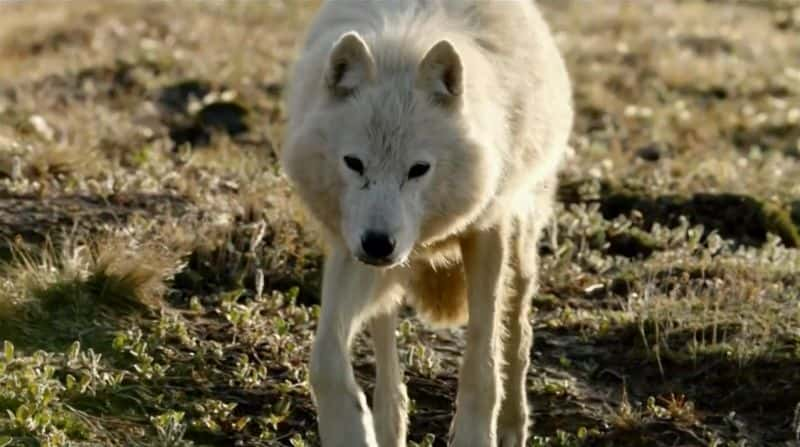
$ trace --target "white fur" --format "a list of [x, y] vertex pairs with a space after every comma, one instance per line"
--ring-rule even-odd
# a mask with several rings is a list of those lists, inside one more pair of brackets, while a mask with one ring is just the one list
[[[536, 289], [537, 262], [536, 248], [541, 228], [551, 213], [557, 170], [563, 157], [572, 123], [571, 90], [563, 61], [534, 2], [527, 0], [328, 0], [321, 8], [294, 67], [288, 96], [289, 120], [281, 162], [298, 195], [321, 226], [329, 251], [323, 280], [322, 309], [310, 365], [313, 393], [318, 409], [320, 435], [324, 446], [405, 446], [407, 400], [394, 336], [396, 307], [405, 296], [434, 321], [456, 323], [469, 312], [466, 345], [450, 442], [456, 446], [523, 446], [527, 437], [528, 417], [525, 384], [531, 342], [530, 299]], [[349, 353], [351, 338], [368, 322], [375, 343], [377, 372], [373, 417], [353, 376]], [[390, 235], [396, 245], [381, 268], [358, 262], [366, 257], [363, 239], [368, 230]], [[430, 167], [424, 175], [409, 178], [411, 168], [421, 164]]]

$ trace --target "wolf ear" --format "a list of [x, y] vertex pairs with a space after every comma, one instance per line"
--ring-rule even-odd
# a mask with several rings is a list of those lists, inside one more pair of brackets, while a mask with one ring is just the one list
[[463, 66], [460, 56], [450, 41], [444, 40], [434, 45], [426, 54], [419, 66], [416, 83], [417, 88], [427, 92], [435, 102], [446, 105], [455, 104], [463, 94]]
[[351, 31], [343, 35], [334, 46], [325, 69], [325, 80], [326, 86], [333, 96], [339, 98], [348, 96], [364, 83], [375, 80], [376, 70], [375, 62], [365, 41], [357, 32]]

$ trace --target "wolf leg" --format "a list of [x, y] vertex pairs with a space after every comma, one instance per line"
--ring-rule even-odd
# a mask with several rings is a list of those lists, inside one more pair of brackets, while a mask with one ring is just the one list
[[527, 402], [526, 383], [527, 373], [530, 363], [530, 351], [533, 339], [532, 326], [530, 319], [530, 303], [537, 286], [535, 278], [527, 279], [517, 277], [513, 282], [515, 289], [509, 297], [506, 318], [507, 339], [503, 349], [504, 363], [503, 367], [504, 391], [498, 418], [498, 443], [500, 447], [525, 447], [529, 422], [529, 411]]
[[345, 249], [340, 247], [333, 250], [325, 265], [322, 289], [322, 310], [312, 350], [310, 365], [310, 381], [318, 413], [318, 423], [323, 447], [377, 447], [372, 417], [363, 393], [355, 381], [349, 352], [351, 339], [359, 330], [374, 303], [380, 280], [378, 271], [362, 265], [352, 260]]
[[460, 372], [455, 417], [453, 422], [450, 444], [455, 447], [494, 447], [496, 443], [496, 423], [499, 401], [501, 397], [500, 378], [500, 320], [508, 255], [508, 224], [502, 224], [495, 228], [470, 234], [462, 242], [462, 251], [467, 279], [469, 318], [466, 334], [467, 344]]
[[513, 282], [515, 290], [509, 295], [506, 316], [507, 339], [503, 349], [504, 355], [504, 397], [502, 401], [498, 418], [498, 438], [500, 447], [524, 447], [528, 435], [529, 413], [527, 402], [526, 383], [527, 373], [530, 363], [530, 351], [533, 339], [532, 326], [530, 319], [530, 303], [537, 286], [536, 278], [524, 278], [517, 273]]
[[403, 382], [403, 372], [398, 358], [396, 334], [396, 309], [391, 312], [375, 316], [370, 324], [370, 332], [373, 339], [376, 363], [376, 384], [373, 397], [374, 419], [376, 435], [380, 447], [406, 447], [406, 441], [408, 400], [405, 386]]

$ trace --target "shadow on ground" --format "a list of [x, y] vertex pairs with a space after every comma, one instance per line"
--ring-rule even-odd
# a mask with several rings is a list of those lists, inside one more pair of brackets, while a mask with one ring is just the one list
[[[603, 216], [610, 220], [622, 216], [630, 216], [636, 211], [639, 215], [633, 221], [648, 231], [655, 224], [670, 228], [678, 226], [682, 217], [687, 218], [692, 225], [703, 225], [706, 232], [716, 231], [723, 238], [732, 239], [744, 245], [759, 246], [766, 242], [768, 232], [779, 236], [784, 245], [791, 248], [800, 247], [800, 215], [797, 204], [777, 204], [746, 195], [732, 194], [698, 193], [690, 195], [669, 195], [653, 196], [608, 183], [588, 180], [566, 183], [560, 187], [559, 197], [565, 204], [588, 203], [598, 203]], [[622, 249], [636, 253], [636, 248]], [[640, 250], [649, 250], [645, 243]]]

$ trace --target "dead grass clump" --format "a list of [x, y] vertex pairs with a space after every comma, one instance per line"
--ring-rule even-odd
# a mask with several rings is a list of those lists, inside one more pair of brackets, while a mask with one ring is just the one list
[[642, 425], [645, 416], [641, 410], [634, 407], [630, 402], [627, 391], [623, 389], [622, 397], [618, 407], [612, 411], [611, 423], [617, 430], [628, 431], [638, 428]]
[[56, 178], [76, 174], [89, 174], [89, 171], [95, 166], [93, 162], [96, 161], [92, 152], [79, 150], [75, 148], [52, 146], [33, 149], [24, 162], [23, 173], [26, 177], [37, 179]]
[[108, 310], [131, 309], [155, 306], [166, 292], [166, 283], [181, 267], [181, 254], [170, 251], [165, 247], [155, 244], [143, 244], [118, 236], [110, 236], [90, 243], [73, 242], [57, 248], [49, 242], [41, 250], [15, 249], [11, 263], [4, 268], [4, 294], [6, 298], [0, 303], [0, 318], [15, 318], [26, 313], [43, 314], [68, 307], [74, 307], [93, 315], [99, 309]]
[[181, 253], [168, 252], [166, 247], [149, 244], [140, 245], [116, 239], [100, 243], [93, 251], [91, 262], [91, 272], [84, 282], [87, 290], [104, 303], [112, 303], [155, 306], [167, 291], [165, 282], [181, 269]]
[[102, 170], [101, 165], [102, 161], [95, 151], [77, 146], [54, 144], [48, 144], [39, 146], [24, 146], [16, 145], [0, 152], [0, 177], [8, 177], [15, 181], [26, 179], [30, 181], [46, 181], [55, 180], [60, 181], [70, 178], [83, 178], [95, 176]]

